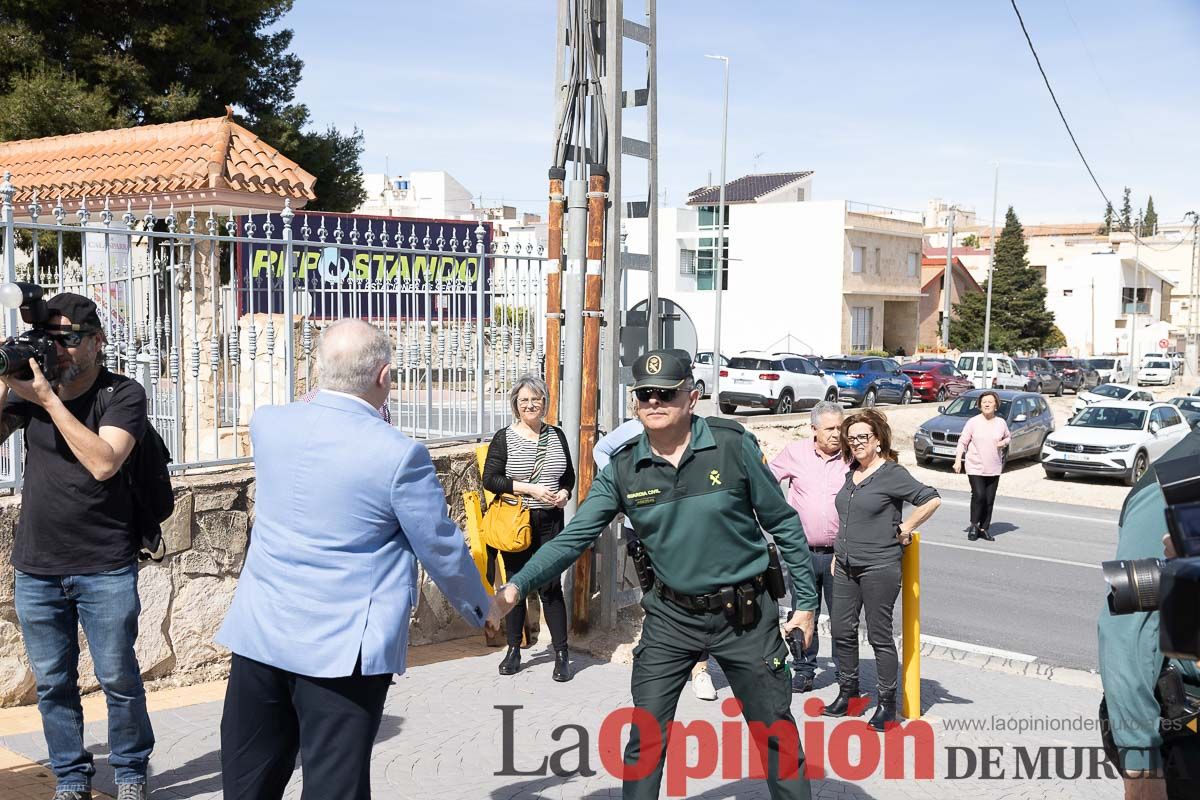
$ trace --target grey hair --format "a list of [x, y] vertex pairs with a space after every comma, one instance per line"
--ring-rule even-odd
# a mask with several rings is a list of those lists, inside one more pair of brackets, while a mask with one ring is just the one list
[[840, 419], [844, 417], [844, 408], [838, 403], [824, 400], [819, 402], [811, 409], [810, 420], [811, 427], [815, 429], [819, 425], [821, 417], [830, 414], [835, 414]]
[[[523, 388], [528, 388], [537, 394], [545, 402], [548, 398], [548, 387], [545, 381], [537, 375], [531, 373], [522, 376], [518, 379], [509, 392], [510, 404], [514, 418], [519, 417], [518, 405], [518, 395]], [[543, 413], [546, 408], [543, 403]]]
[[381, 367], [391, 362], [391, 343], [389, 337], [379, 329], [361, 320], [355, 319], [344, 319], [333, 323], [322, 331], [317, 350], [317, 361], [321, 388], [363, 397], [374, 387]]

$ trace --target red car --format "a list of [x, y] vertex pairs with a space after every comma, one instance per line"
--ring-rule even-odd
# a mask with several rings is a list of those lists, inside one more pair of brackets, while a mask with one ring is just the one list
[[902, 371], [911, 378], [915, 396], [925, 401], [946, 401], [974, 388], [973, 383], [952, 364], [939, 361], [921, 361], [902, 365]]

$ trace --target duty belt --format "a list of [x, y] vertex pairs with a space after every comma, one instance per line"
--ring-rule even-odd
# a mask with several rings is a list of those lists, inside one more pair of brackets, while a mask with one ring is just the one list
[[[759, 575], [742, 584], [724, 587], [714, 592], [700, 595], [688, 595], [677, 592], [660, 581], [656, 586], [661, 596], [690, 611], [705, 612], [715, 612], [722, 611], [731, 615], [738, 615], [738, 605], [751, 602], [766, 589], [765, 576]], [[739, 594], [742, 598], [739, 604]]]

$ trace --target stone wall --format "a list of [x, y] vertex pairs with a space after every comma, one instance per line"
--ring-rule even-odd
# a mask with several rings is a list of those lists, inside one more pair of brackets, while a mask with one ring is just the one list
[[[255, 488], [253, 468], [244, 467], [175, 479], [176, 512], [163, 528], [167, 554], [161, 563], [144, 562], [139, 569], [139, 591], [142, 605], [136, 654], [145, 679], [169, 685], [179, 685], [224, 677], [228, 671], [229, 652], [212, 641], [230, 604], [245, 557], [248, 534], [253, 524]], [[0, 561], [6, 569], [0, 576], [0, 707], [35, 703], [34, 679], [28, 667], [13, 601], [14, 574], [9, 566], [15, 526], [20, 512], [20, 496], [0, 499]], [[426, 644], [474, 634], [475, 629], [464, 623], [422, 571], [420, 578], [422, 585], [410, 627], [410, 644]], [[451, 515], [461, 525], [464, 517], [461, 492], [479, 485], [473, 445], [434, 451], [434, 462], [452, 510]], [[98, 688], [81, 630], [80, 686], [86, 692]]]

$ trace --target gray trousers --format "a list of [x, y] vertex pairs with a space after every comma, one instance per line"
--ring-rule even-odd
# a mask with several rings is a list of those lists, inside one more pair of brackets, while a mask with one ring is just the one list
[[857, 565], [847, 568], [839, 558], [834, 583], [831, 622], [840, 685], [858, 684], [859, 674], [859, 645], [858, 636], [860, 612], [865, 608], [868, 639], [875, 653], [878, 689], [881, 694], [895, 694], [898, 678], [898, 656], [892, 633], [893, 613], [901, 582], [901, 560], [881, 565]]

